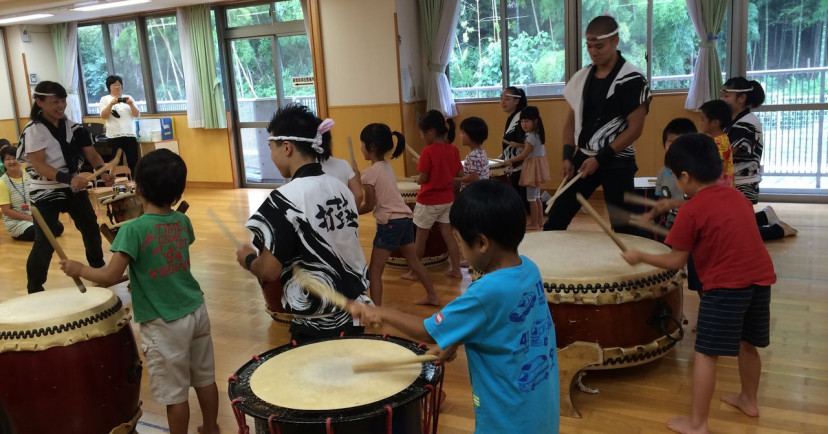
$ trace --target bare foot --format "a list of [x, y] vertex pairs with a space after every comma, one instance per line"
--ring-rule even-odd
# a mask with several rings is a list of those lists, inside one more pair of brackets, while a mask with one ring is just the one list
[[401, 278], [406, 280], [417, 281], [419, 280], [416, 275], [412, 270], [409, 270], [409, 271], [405, 273], [400, 276]]
[[445, 271], [444, 274], [449, 277], [460, 279], [464, 278], [463, 277], [462, 274], [460, 270], [448, 269], [450, 270]]
[[427, 297], [423, 299], [417, 301], [413, 304], [420, 305], [441, 306], [440, 298], [437, 296], [432, 297]]
[[672, 417], [668, 422], [668, 429], [677, 432], [684, 434], [708, 434], [706, 423], [700, 427], [693, 427], [691, 422], [688, 417]]
[[759, 409], [756, 403], [751, 403], [740, 394], [728, 394], [720, 396], [720, 400], [735, 407], [740, 410], [745, 414], [752, 417], [759, 417]]

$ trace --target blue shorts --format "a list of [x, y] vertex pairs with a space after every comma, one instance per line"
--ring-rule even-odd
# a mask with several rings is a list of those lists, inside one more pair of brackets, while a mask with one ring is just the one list
[[415, 234], [413, 220], [409, 218], [390, 219], [387, 224], [377, 224], [377, 229], [373, 244], [374, 247], [380, 248], [393, 251], [404, 245], [410, 244], [415, 241]]
[[706, 355], [717, 356], [738, 356], [741, 342], [745, 342], [756, 347], [765, 347], [769, 346], [770, 294], [770, 287], [753, 285], [745, 288], [733, 289], [713, 289], [702, 292], [699, 310], [695, 351]]

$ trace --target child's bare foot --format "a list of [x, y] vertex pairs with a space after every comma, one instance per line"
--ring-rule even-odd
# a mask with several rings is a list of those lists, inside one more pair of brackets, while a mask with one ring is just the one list
[[461, 272], [458, 268], [458, 270], [452, 269], [450, 269], [446, 271], [445, 270], [444, 274], [449, 277], [460, 279], [464, 278], [463, 277]]
[[677, 432], [684, 434], [708, 434], [706, 423], [700, 427], [694, 427], [689, 417], [672, 417], [668, 422], [668, 429]]
[[759, 409], [756, 403], [751, 403], [740, 394], [728, 394], [720, 396], [720, 400], [735, 407], [740, 410], [745, 414], [752, 417], [759, 417]]
[[401, 278], [406, 280], [417, 281], [419, 280], [415, 273], [411, 270], [408, 271], [400, 276]]
[[427, 296], [426, 298], [416, 301], [415, 302], [416, 305], [421, 305], [440, 306], [441, 304], [439, 297], [440, 296], [434, 295], [436, 296]]

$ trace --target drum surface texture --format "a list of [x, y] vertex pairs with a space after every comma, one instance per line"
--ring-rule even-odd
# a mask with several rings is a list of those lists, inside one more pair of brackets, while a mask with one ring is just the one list
[[[589, 369], [603, 369], [631, 366], [648, 362], [664, 356], [683, 336], [682, 292], [685, 275], [683, 270], [665, 270], [645, 264], [629, 265], [621, 258], [620, 251], [610, 238], [602, 232], [570, 231], [529, 232], [517, 250], [537, 264], [541, 274], [548, 304], [556, 327], [557, 347], [561, 349], [576, 341], [596, 342], [602, 347], [604, 354], [603, 364]], [[668, 253], [670, 248], [653, 240], [622, 234], [618, 235], [631, 248], [654, 254]]]
[[404, 358], [423, 353], [425, 348], [405, 339], [375, 335], [362, 335], [314, 341], [300, 346], [285, 345], [259, 355], [239, 369], [230, 379], [228, 391], [236, 414], [245, 414], [256, 419], [256, 432], [270, 433], [272, 424], [274, 432], [289, 433], [325, 433], [329, 424], [335, 433], [423, 433], [428, 408], [437, 408], [426, 399], [439, 397], [439, 385], [442, 378], [442, 367], [430, 363], [405, 365], [380, 371], [353, 373], [353, 364], [367, 363]]
[[[425, 267], [435, 266], [445, 262], [448, 257], [448, 250], [436, 223], [432, 226], [425, 247], [424, 256], [420, 259]], [[408, 181], [397, 181], [398, 188], [405, 202], [413, 210], [416, 204], [416, 199], [420, 186], [414, 182]], [[389, 266], [397, 268], [408, 268], [407, 262], [399, 250], [394, 250], [386, 262]]]
[[130, 315], [118, 298], [109, 289], [89, 287], [86, 293], [80, 293], [77, 288], [57, 289], [23, 296], [0, 303], [0, 372], [4, 373], [0, 386], [0, 395], [18, 434], [55, 432], [86, 434], [106, 433], [123, 426], [134, 427], [141, 413], [139, 399], [142, 367], [132, 330], [129, 325]]

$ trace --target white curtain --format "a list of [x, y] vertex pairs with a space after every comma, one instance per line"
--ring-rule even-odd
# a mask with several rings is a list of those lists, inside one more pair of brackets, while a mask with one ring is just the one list
[[57, 70], [59, 78], [59, 82], [66, 88], [67, 94], [67, 105], [65, 113], [68, 118], [79, 123], [83, 121], [80, 99], [78, 95], [78, 83], [79, 77], [77, 65], [78, 53], [77, 23], [74, 22], [50, 25], [50, 29], [57, 61]]
[[694, 25], [697, 35], [701, 41], [698, 55], [694, 69], [694, 74], [686, 102], [685, 109], [696, 110], [705, 102], [719, 97], [719, 92], [722, 84], [721, 73], [716, 45], [717, 40], [722, 29], [726, 12], [727, 2], [716, 0], [686, 0], [689, 15]]
[[201, 94], [198, 84], [199, 80], [198, 76], [191, 53], [193, 52], [191, 37], [189, 15], [184, 8], [178, 8], [176, 17], [179, 37], [180, 51], [182, 54], [183, 71], [185, 80], [185, 89], [187, 104], [187, 110], [188, 127], [193, 128], [204, 128], [204, 112]]
[[421, 29], [428, 61], [428, 69], [426, 78], [427, 94], [427, 110], [435, 109], [441, 111], [446, 117], [456, 117], [458, 113], [451, 91], [451, 87], [445, 72], [454, 43], [454, 34], [459, 16], [459, 0], [420, 0]]

